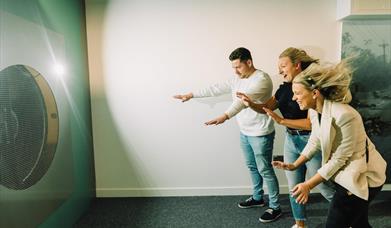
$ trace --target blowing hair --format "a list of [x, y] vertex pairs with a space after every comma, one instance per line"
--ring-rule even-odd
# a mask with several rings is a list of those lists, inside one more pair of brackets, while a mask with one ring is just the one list
[[293, 83], [298, 83], [303, 85], [309, 90], [318, 89], [325, 98], [326, 99], [338, 102], [344, 102], [349, 95], [350, 97], [350, 92], [349, 88], [352, 78], [352, 70], [350, 66], [349, 62], [350, 61], [346, 59], [335, 65], [322, 66], [315, 64], [311, 64], [307, 69], [303, 71], [293, 79]]
[[319, 63], [319, 59], [315, 59], [308, 55], [304, 50], [292, 47], [290, 47], [286, 49], [280, 54], [279, 58], [285, 57], [289, 57], [289, 58], [292, 62], [294, 64], [300, 63], [301, 69], [304, 70], [310, 65], [313, 63]]

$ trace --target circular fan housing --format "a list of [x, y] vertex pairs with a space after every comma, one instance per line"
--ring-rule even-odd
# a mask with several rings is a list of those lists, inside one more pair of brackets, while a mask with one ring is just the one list
[[0, 184], [10, 189], [21, 190], [29, 188], [39, 181], [47, 172], [51, 164], [54, 157], [58, 140], [59, 128], [58, 111], [54, 96], [48, 84], [40, 73], [28, 66], [22, 65], [12, 65], [0, 71]]

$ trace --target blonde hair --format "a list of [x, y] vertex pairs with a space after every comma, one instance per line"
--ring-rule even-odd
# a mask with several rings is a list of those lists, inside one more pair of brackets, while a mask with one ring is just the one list
[[292, 47], [290, 47], [286, 49], [280, 54], [279, 58], [286, 57], [288, 57], [292, 62], [294, 64], [300, 63], [301, 65], [301, 69], [304, 70], [311, 64], [314, 63], [318, 63], [319, 61], [319, 59], [315, 59], [308, 55], [304, 50]]
[[311, 64], [307, 69], [303, 71], [299, 74], [293, 79], [293, 83], [298, 83], [303, 85], [309, 90], [318, 89], [325, 98], [326, 99], [339, 102], [345, 102], [351, 96], [349, 88], [352, 77], [352, 70], [349, 63], [348, 64], [349, 60], [343, 60], [336, 65], [321, 66], [316, 64]]

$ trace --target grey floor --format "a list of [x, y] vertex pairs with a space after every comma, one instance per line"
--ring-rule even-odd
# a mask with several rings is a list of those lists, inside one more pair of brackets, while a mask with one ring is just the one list
[[[196, 197], [160, 197], [138, 198], [98, 198], [93, 201], [90, 208], [74, 227], [171, 227], [200, 227], [204, 228], [209, 227], [230, 227], [234, 228], [255, 227], [291, 227], [294, 222], [290, 210], [288, 195], [282, 195], [281, 200], [283, 215], [280, 219], [274, 222], [266, 224], [259, 222], [258, 219], [266, 208], [239, 209], [236, 203], [246, 198], [246, 196], [218, 196]], [[383, 192], [372, 202], [370, 209], [370, 223], [375, 228], [391, 228], [391, 194]], [[308, 219], [308, 227], [313, 228], [324, 227], [324, 223], [326, 219], [328, 204], [319, 194], [312, 194], [307, 207]]]

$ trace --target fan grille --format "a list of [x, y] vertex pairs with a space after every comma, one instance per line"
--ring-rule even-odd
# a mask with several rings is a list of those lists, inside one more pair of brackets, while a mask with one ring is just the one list
[[[48, 86], [40, 74], [31, 68], [23, 65], [13, 65], [5, 69], [0, 72], [0, 183], [8, 188], [19, 190], [25, 189], [33, 185], [40, 180], [47, 171], [52, 161], [57, 143], [58, 128], [49, 125], [54, 121], [47, 118], [54, 118], [58, 127], [57, 110], [57, 107], [54, 108], [55, 113], [48, 113], [47, 104], [55, 104], [55, 102], [47, 102], [55, 99], [50, 90], [50, 96], [46, 97]], [[56, 134], [56, 138], [55, 142], [47, 143], [48, 134]], [[54, 132], [47, 132], [50, 130], [54, 130]]]

